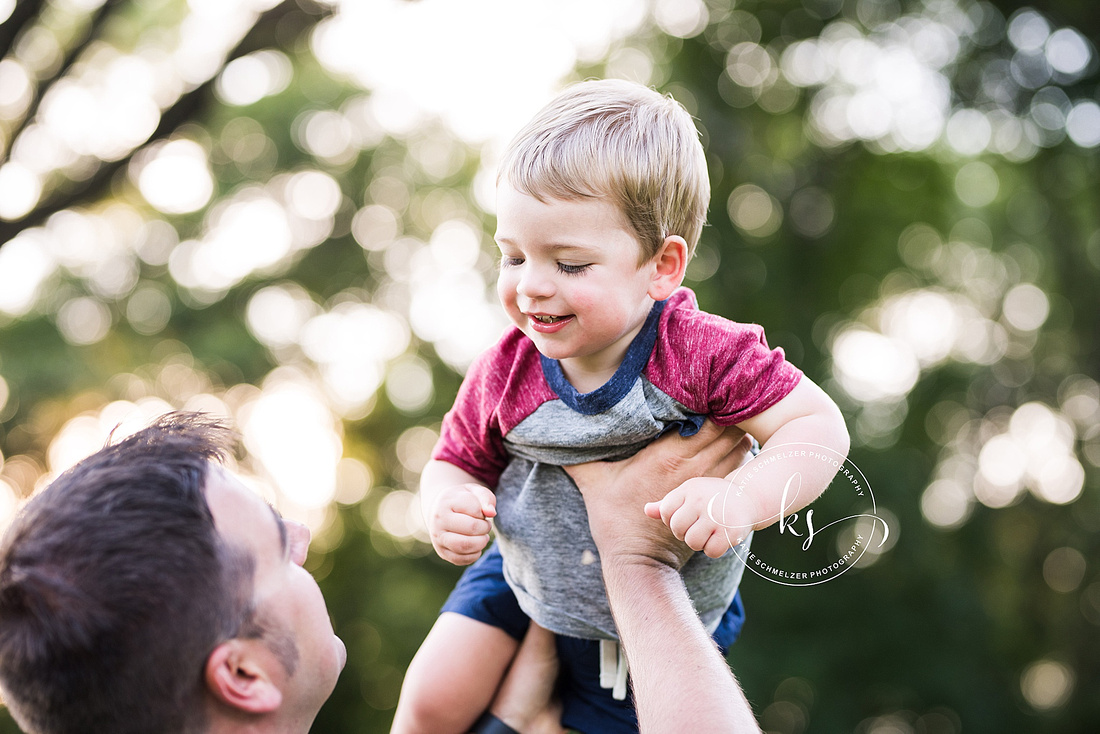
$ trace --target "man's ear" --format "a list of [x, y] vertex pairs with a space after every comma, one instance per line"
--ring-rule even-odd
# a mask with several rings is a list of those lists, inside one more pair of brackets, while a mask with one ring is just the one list
[[688, 249], [685, 240], [677, 235], [669, 235], [662, 243], [651, 263], [654, 268], [653, 275], [648, 294], [654, 301], [660, 301], [669, 297], [682, 282], [685, 276], [688, 259]]
[[252, 714], [270, 713], [278, 709], [282, 702], [282, 692], [269, 674], [270, 665], [279, 665], [261, 641], [233, 639], [218, 645], [207, 659], [204, 674], [207, 689], [215, 699], [232, 708]]

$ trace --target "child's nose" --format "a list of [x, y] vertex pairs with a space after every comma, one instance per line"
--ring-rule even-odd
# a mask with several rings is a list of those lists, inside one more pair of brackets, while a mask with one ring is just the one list
[[526, 263], [517, 287], [518, 294], [530, 298], [544, 298], [552, 295], [554, 289], [552, 277], [546, 272], [545, 268]]

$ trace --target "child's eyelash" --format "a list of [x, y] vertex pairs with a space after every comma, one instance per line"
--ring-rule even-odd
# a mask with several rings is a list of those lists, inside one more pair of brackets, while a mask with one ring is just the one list
[[[580, 275], [590, 268], [592, 264], [586, 264], [578, 265], [562, 263], [557, 263], [557, 268], [560, 273], [567, 275]], [[514, 257], [505, 257], [500, 258], [499, 265], [500, 269], [519, 266], [525, 262], [524, 258]]]

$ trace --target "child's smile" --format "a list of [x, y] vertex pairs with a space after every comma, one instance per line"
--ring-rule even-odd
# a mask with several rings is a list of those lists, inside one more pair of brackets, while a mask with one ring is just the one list
[[554, 316], [543, 314], [527, 314], [531, 321], [531, 327], [538, 332], [546, 334], [554, 333], [564, 327], [567, 322], [574, 317], [570, 316]]

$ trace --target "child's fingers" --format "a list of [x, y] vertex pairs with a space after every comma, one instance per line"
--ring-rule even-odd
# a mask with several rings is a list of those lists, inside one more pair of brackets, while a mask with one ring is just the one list
[[487, 535], [491, 530], [491, 525], [489, 521], [480, 517], [470, 515], [459, 512], [449, 512], [440, 516], [436, 529], [440, 532], [449, 532], [467, 536], [478, 536]]
[[700, 522], [700, 514], [689, 506], [684, 504], [675, 511], [668, 519], [666, 523], [670, 530], [677, 539], [685, 541], [687, 534], [693, 526]]
[[474, 484], [468, 484], [464, 486], [477, 501], [479, 505], [479, 510], [484, 517], [489, 518], [495, 517], [496, 513], [495, 507], [496, 501], [495, 493], [483, 486]]
[[[439, 507], [441, 517], [446, 515], [448, 511], [479, 519], [495, 516], [495, 498], [487, 489], [473, 485], [464, 485], [456, 491], [448, 495]], [[493, 497], [490, 515], [485, 512], [486, 503], [484, 495], [478, 492], [478, 489], [483, 490], [489, 497]]]
[[458, 556], [479, 555], [489, 542], [489, 535], [468, 536], [452, 532], [442, 532], [435, 538], [439, 548]]
[[686, 505], [686, 494], [678, 488], [668, 493], [658, 504], [660, 512], [660, 519], [671, 529], [671, 525], [672, 519], [679, 510]]
[[709, 521], [699, 517], [686, 531], [683, 536], [683, 540], [693, 551], [703, 551], [715, 530], [714, 524]]
[[481, 551], [471, 554], [456, 554], [442, 549], [439, 554], [441, 558], [457, 566], [466, 566], [471, 564], [478, 560], [481, 556]]
[[652, 519], [658, 520], [662, 520], [660, 505], [660, 502], [649, 502], [645, 504], [644, 509], [645, 514]]
[[722, 530], [719, 528], [714, 530], [709, 538], [701, 549], [709, 558], [719, 558], [732, 548], [730, 541]]

